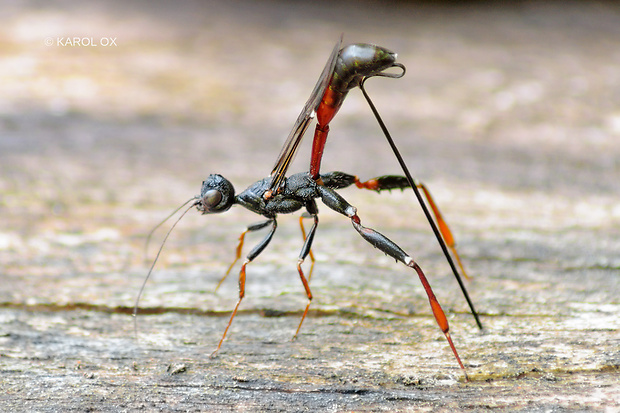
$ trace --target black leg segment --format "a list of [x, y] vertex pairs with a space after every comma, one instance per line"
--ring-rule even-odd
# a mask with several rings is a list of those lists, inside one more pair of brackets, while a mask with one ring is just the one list
[[343, 214], [350, 218], [353, 226], [356, 230], [366, 241], [386, 254], [403, 263], [407, 266], [415, 270], [426, 292], [435, 319], [447, 340], [458, 363], [465, 373], [467, 379], [467, 374], [454, 345], [449, 332], [449, 325], [446, 317], [423, 271], [415, 261], [395, 243], [385, 236], [374, 230], [363, 226], [354, 206], [350, 205], [347, 201], [330, 188], [320, 187], [321, 198], [326, 205], [334, 210]]

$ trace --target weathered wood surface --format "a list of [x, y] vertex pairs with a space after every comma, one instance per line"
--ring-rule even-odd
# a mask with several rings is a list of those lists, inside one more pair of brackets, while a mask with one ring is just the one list
[[[154, 8], [149, 2], [59, 4], [41, 9], [12, 3], [4, 5], [2, 29], [0, 168], [0, 411], [593, 411], [619, 411], [620, 221], [620, 108], [620, 9], [607, 3], [524, 4], [503, 8], [395, 4], [373, 8], [371, 4], [316, 6], [278, 2], [215, 4], [208, 2], [160, 3]], [[478, 331], [411, 193], [375, 194], [349, 189], [341, 193], [357, 206], [364, 223], [381, 230], [410, 251], [426, 272], [450, 319], [452, 334], [472, 380], [465, 383], [413, 273], [367, 246], [344, 219], [323, 208], [315, 248], [317, 263], [311, 285], [315, 299], [298, 341], [289, 342], [306, 302], [294, 265], [301, 243], [296, 217], [282, 217], [273, 245], [248, 268], [247, 296], [218, 357], [210, 360], [237, 297], [235, 270], [216, 295], [212, 290], [230, 262], [239, 232], [258, 218], [237, 208], [221, 216], [188, 215], [173, 234], [143, 296], [136, 340], [130, 311], [149, 264], [143, 260], [144, 235], [171, 210], [198, 192], [200, 181], [210, 173], [222, 173], [241, 189], [266, 174], [340, 32], [347, 41], [375, 42], [396, 50], [409, 71], [403, 79], [375, 79], [367, 85], [416, 177], [428, 183], [452, 226], [473, 281], [466, 283], [486, 328]], [[333, 124], [323, 166], [367, 177], [399, 171], [359, 93], [354, 92]], [[77, 47], [57, 43], [66, 37], [116, 38], [117, 46]], [[293, 167], [296, 172], [306, 167], [309, 139]], [[164, 233], [158, 235], [148, 254], [151, 260]]]

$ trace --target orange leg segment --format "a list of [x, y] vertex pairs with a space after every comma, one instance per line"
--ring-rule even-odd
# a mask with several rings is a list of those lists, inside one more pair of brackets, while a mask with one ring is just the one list
[[[450, 249], [456, 260], [460, 268], [462, 273], [467, 279], [472, 279], [465, 270], [462, 262], [456, 248], [456, 242], [448, 225], [444, 219], [428, 188], [422, 183], [416, 181], [416, 187], [421, 189], [424, 193], [425, 197], [433, 212], [437, 226], [446, 245]], [[356, 177], [355, 184], [358, 188], [378, 191], [396, 189], [402, 189], [410, 187], [409, 183], [405, 177], [388, 175], [375, 178], [362, 182]]]
[[303, 259], [300, 258], [298, 261], [297, 268], [308, 299], [308, 302], [299, 324], [297, 329], [292, 339], [295, 340], [307, 315], [311, 302], [313, 297], [309, 286], [308, 281], [304, 275], [301, 265], [303, 263]]
[[239, 298], [232, 313], [228, 324], [216, 349], [211, 355], [211, 357], [215, 357], [220, 349], [230, 327], [237, 312], [245, 293], [246, 269], [247, 265], [263, 251], [270, 242], [277, 228], [277, 223], [275, 219], [268, 219], [268, 220], [255, 224], [251, 225], [241, 234], [239, 243], [237, 249], [237, 255], [235, 260], [228, 270], [226, 274], [218, 285], [219, 286], [229, 273], [236, 262], [240, 258], [246, 232], [256, 231], [271, 225], [271, 229], [267, 236], [253, 248], [247, 256], [240, 270], [239, 277]]
[[459, 255], [456, 249], [456, 243], [449, 227], [443, 218], [434, 200], [426, 186], [422, 183], [417, 182], [416, 186], [422, 190], [435, 216], [436, 222], [446, 244], [452, 252], [458, 263], [462, 273], [469, 281], [471, 278], [465, 270]]
[[[269, 225], [274, 225], [275, 221], [270, 219], [265, 221], [250, 225], [239, 237], [239, 242], [236, 248], [236, 255], [234, 260], [229, 267], [225, 274], [220, 280], [216, 286], [215, 291], [217, 291], [223, 282], [228, 276], [234, 266], [241, 257], [244, 244], [244, 238], [247, 233], [259, 230]], [[248, 256], [250, 261], [258, 255], [266, 246], [269, 242], [275, 230], [275, 225], [272, 230], [265, 240], [258, 245]]]
[[221, 347], [235, 316], [245, 293], [245, 287], [246, 273], [245, 269], [247, 265], [250, 261], [246, 260], [242, 266], [239, 277], [239, 298], [233, 311], [231, 315], [230, 319], [221, 339], [216, 349], [210, 356], [212, 358], [216, 357]]

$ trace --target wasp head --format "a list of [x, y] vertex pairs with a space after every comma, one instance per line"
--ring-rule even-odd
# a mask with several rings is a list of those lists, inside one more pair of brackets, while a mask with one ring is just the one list
[[235, 203], [235, 191], [233, 185], [225, 178], [218, 174], [211, 174], [202, 184], [201, 193], [197, 203], [197, 209], [204, 214], [225, 212]]

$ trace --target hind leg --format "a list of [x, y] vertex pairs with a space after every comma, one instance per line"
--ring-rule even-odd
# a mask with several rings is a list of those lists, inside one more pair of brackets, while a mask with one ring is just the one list
[[364, 227], [357, 213], [357, 209], [334, 191], [328, 188], [320, 187], [323, 202], [332, 209], [350, 218], [354, 228], [367, 242], [398, 261], [415, 270], [426, 292], [432, 311], [437, 322], [448, 342], [459, 365], [467, 375], [463, 364], [454, 345], [449, 332], [449, 325], [446, 316], [437, 299], [424, 273], [417, 263], [403, 250], [398, 245], [382, 234], [371, 228]]

